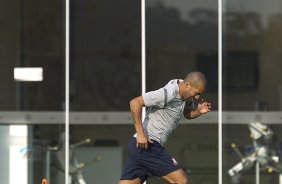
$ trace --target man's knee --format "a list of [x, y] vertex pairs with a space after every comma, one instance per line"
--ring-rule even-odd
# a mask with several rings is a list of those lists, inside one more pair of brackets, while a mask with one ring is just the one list
[[188, 178], [185, 176], [181, 177], [180, 177], [172, 179], [165, 179], [171, 184], [188, 184]]
[[181, 182], [181, 184], [188, 184], [188, 178], [187, 177], [183, 178], [183, 180]]
[[121, 180], [117, 183], [120, 184], [124, 184], [127, 183], [123, 180]]
[[182, 177], [184, 178], [179, 178], [178, 182], [177, 180], [176, 183], [177, 184], [188, 184], [188, 178], [186, 177]]

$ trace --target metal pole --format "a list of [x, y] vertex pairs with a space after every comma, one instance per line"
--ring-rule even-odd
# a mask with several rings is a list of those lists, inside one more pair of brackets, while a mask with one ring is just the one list
[[50, 152], [48, 149], [46, 152], [46, 159], [45, 168], [45, 172], [46, 176], [45, 176], [48, 182], [49, 180], [50, 182], [50, 170], [51, 170], [50, 166], [51, 160], [50, 156]]
[[256, 184], [259, 184], [260, 182], [260, 167], [258, 162], [256, 162]]
[[[142, 93], [143, 95], [146, 91], [146, 34], [145, 17], [145, 0], [141, 0], [141, 50], [142, 54], [141, 58], [142, 66]], [[145, 107], [143, 107], [142, 110], [142, 120], [144, 120], [145, 116]], [[146, 180], [145, 182], [142, 184], [146, 184]]]
[[65, 3], [65, 18], [66, 16], [65, 23], [65, 67], [65, 184], [69, 184], [69, 11], [70, 9], [69, 4], [69, 0], [66, 0]]
[[222, 120], [223, 122], [222, 117], [222, 15], [223, 11], [222, 4], [222, 0], [218, 0], [218, 113], [218, 138], [218, 183], [221, 184], [222, 184]]

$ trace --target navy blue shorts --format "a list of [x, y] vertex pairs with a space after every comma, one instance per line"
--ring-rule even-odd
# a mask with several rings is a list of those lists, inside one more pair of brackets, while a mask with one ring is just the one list
[[179, 166], [174, 158], [170, 156], [166, 149], [157, 142], [153, 140], [153, 143], [149, 143], [148, 149], [146, 150], [142, 148], [136, 146], [136, 138], [132, 137], [128, 144], [128, 153], [129, 155], [124, 167], [121, 178], [121, 180], [131, 180], [136, 178], [140, 178], [143, 183], [150, 176], [156, 176], [160, 177], [168, 174], [181, 168]]

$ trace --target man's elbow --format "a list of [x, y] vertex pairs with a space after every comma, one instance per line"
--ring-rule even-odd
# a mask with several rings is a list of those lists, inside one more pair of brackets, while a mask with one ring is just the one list
[[185, 112], [184, 117], [189, 120], [194, 118], [191, 117], [191, 113], [186, 113]]
[[130, 99], [130, 103], [129, 101], [131, 111], [134, 110], [142, 108], [143, 104], [142, 102], [142, 98], [141, 97], [137, 97], [135, 98], [131, 100]]
[[134, 106], [135, 108], [136, 104], [136, 99], [131, 99], [133, 100], [130, 100], [129, 104], [130, 106], [131, 111], [132, 110]]

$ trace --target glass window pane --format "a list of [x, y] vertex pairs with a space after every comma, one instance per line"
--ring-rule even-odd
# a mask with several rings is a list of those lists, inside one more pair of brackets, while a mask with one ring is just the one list
[[[218, 18], [217, 1], [194, 1], [176, 0], [172, 1], [168, 0], [151, 0], [146, 2], [146, 61], [146, 77], [147, 91], [157, 90], [167, 84], [170, 79], [184, 79], [187, 74], [192, 71], [200, 71], [205, 74], [208, 82], [206, 92], [201, 97], [212, 103], [212, 112], [204, 115], [198, 119], [192, 120], [180, 119], [180, 125], [172, 134], [166, 145], [167, 150], [175, 157], [188, 175], [189, 183], [218, 183], [218, 152], [217, 150], [218, 140], [217, 112], [218, 94]], [[152, 178], [147, 183], [157, 183], [162, 182], [157, 178]]]
[[[71, 52], [70, 91], [70, 107], [71, 111], [70, 128], [70, 143], [71, 147], [70, 152], [74, 162], [83, 163], [87, 163], [79, 171], [79, 175], [73, 174], [73, 181], [81, 177], [81, 182], [92, 183], [117, 183], [120, 177], [122, 168], [127, 154], [127, 145], [129, 137], [132, 137], [134, 130], [133, 122], [129, 110], [129, 101], [136, 96], [141, 94], [141, 1], [123, 0], [124, 1], [111, 0], [71, 0], [71, 18], [70, 22], [71, 26], [70, 43]], [[71, 164], [74, 168], [76, 164]]]
[[128, 1], [103, 0], [93, 1], [85, 0], [83, 1], [72, 1], [71, 24], [71, 98], [71, 109], [74, 111], [127, 111], [129, 107], [128, 103], [130, 99], [137, 95], [141, 90], [141, 51], [140, 34], [141, 28], [140, 19], [140, 1]]
[[223, 119], [223, 183], [279, 183], [279, 173], [282, 173], [281, 164], [276, 159], [281, 159], [281, 132], [281, 102], [282, 92], [281, 88], [282, 78], [280, 70], [282, 66], [281, 59], [281, 35], [280, 37], [281, 27], [281, 2], [276, 0], [264, 1], [240, 1], [226, 0], [223, 15], [223, 38], [224, 42], [223, 55], [223, 108], [224, 112]]
[[[65, 38], [65, 15], [64, 17], [65, 8], [64, 1], [38, 1], [34, 0], [28, 1], [11, 1], [3, 0], [0, 7], [1, 21], [0, 37], [1, 43], [0, 56], [1, 64], [0, 71], [1, 75], [0, 80], [1, 85], [0, 96], [0, 139], [1, 171], [1, 183], [13, 184], [17, 183], [30, 184], [40, 183], [43, 178], [48, 179], [50, 183], [52, 165], [53, 165], [51, 153], [48, 148], [54, 145], [54, 141], [58, 142], [59, 130], [64, 127], [64, 103], [65, 79], [64, 75], [65, 67]], [[23, 71], [22, 69], [31, 69], [36, 69]]]

